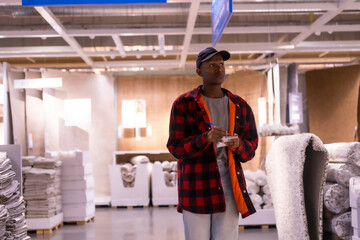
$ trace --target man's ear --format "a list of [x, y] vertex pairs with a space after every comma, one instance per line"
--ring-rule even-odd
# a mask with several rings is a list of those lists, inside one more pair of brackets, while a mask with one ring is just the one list
[[197, 68], [196, 71], [196, 73], [200, 76], [202, 76], [201, 71], [201, 69]]

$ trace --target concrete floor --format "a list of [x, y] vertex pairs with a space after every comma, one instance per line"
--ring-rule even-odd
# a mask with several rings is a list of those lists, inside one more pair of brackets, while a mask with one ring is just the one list
[[[151, 207], [147, 208], [135, 208], [131, 209], [121, 208], [114, 209], [110, 208], [96, 208], [95, 220], [82, 226], [66, 224], [53, 232], [51, 235], [37, 235], [31, 232], [29, 235], [33, 240], [40, 239], [65, 240], [141, 240], [183, 240], [184, 238], [182, 218], [181, 214], [177, 213], [176, 208], [170, 208], [164, 207], [156, 208]], [[239, 230], [239, 239], [254, 240], [277, 240], [277, 235], [276, 228], [265, 229], [257, 228]]]

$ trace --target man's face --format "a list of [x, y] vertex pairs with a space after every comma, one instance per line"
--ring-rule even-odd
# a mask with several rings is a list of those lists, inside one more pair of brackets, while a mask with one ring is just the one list
[[222, 57], [220, 54], [216, 54], [208, 60], [204, 62], [201, 64], [200, 69], [197, 69], [197, 74], [203, 78], [203, 84], [206, 85], [220, 85], [224, 82], [225, 72], [224, 62]]

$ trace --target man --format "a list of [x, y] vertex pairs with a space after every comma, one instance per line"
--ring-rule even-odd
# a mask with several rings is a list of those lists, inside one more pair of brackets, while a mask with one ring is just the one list
[[167, 147], [169, 151], [178, 161], [178, 211], [183, 213], [183, 218], [186, 240], [238, 240], [238, 220], [240, 211], [243, 218], [256, 212], [247, 192], [241, 162], [249, 161], [254, 157], [258, 139], [254, 117], [250, 106], [241, 98], [225, 89], [221, 88], [225, 78], [225, 71], [224, 62], [230, 58], [230, 53], [226, 51], [218, 51], [210, 46], [199, 53], [196, 60], [197, 74], [201, 77], [204, 84], [178, 97], [173, 104], [170, 119], [169, 136]]

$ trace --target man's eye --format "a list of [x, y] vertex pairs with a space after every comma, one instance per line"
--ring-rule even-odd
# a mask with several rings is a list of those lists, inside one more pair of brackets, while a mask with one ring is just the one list
[[209, 67], [213, 68], [214, 66], [214, 64], [210, 64]]
[[219, 64], [221, 67], [225, 65], [222, 63]]

